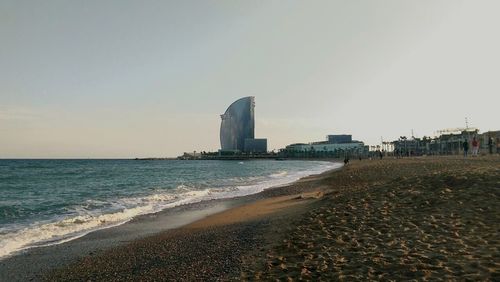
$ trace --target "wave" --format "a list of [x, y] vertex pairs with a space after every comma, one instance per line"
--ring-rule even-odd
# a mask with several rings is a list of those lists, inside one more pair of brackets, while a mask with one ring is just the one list
[[158, 212], [165, 209], [177, 206], [209, 200], [242, 196], [258, 193], [268, 188], [288, 184], [308, 175], [320, 173], [341, 166], [336, 163], [322, 163], [309, 170], [293, 172], [280, 171], [258, 179], [250, 177], [245, 184], [238, 180], [239, 185], [207, 188], [202, 190], [188, 185], [180, 185], [175, 189], [167, 192], [135, 197], [119, 199], [111, 202], [100, 200], [89, 200], [72, 210], [76, 215], [49, 222], [36, 222], [14, 231], [0, 232], [0, 258], [4, 258], [22, 250], [30, 248], [58, 244], [79, 238], [91, 232], [101, 229], [108, 228], [126, 223], [136, 216]]
[[270, 175], [270, 177], [277, 178], [286, 176], [289, 173], [286, 171], [280, 171], [276, 173]]

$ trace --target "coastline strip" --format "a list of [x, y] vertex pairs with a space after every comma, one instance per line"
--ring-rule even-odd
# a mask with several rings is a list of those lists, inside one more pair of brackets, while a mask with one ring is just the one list
[[[47, 279], [60, 280], [68, 279], [115, 280], [140, 279], [146, 281], [158, 278], [182, 281], [205, 280], [281, 280], [294, 279], [317, 280], [394, 279], [398, 280], [419, 279], [447, 279], [498, 280], [500, 268], [498, 261], [500, 211], [497, 204], [500, 197], [499, 187], [500, 159], [486, 158], [467, 161], [457, 158], [430, 158], [354, 162], [342, 170], [317, 177], [303, 180], [282, 189], [270, 189], [263, 192], [264, 199], [202, 219], [187, 228], [181, 228], [139, 240], [96, 256], [89, 256], [72, 265], [47, 274]], [[325, 195], [316, 199], [302, 199], [285, 195], [291, 191], [310, 192], [320, 190]], [[269, 204], [269, 209], [261, 212], [259, 202]], [[287, 204], [296, 201], [304, 204]], [[225, 218], [232, 214], [234, 220]], [[266, 197], [274, 197], [270, 203]]]

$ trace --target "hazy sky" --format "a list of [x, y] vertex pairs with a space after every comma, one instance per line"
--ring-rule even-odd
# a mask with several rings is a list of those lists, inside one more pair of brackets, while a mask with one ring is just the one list
[[269, 149], [278, 149], [290, 143], [323, 140], [327, 134], [348, 133], [368, 144], [379, 144], [381, 137], [389, 141], [403, 135], [432, 135], [438, 129], [464, 126], [464, 118], [482, 131], [499, 130], [500, 79], [500, 1], [332, 1], [73, 1], [0, 1], [0, 158], [21, 157], [121, 157], [176, 156], [185, 151], [218, 150], [220, 116], [234, 100], [244, 96], [256, 96], [256, 137], [268, 137]]

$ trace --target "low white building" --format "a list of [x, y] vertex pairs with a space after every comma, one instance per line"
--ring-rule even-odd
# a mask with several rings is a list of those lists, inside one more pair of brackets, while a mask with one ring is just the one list
[[310, 151], [321, 152], [334, 152], [339, 150], [346, 151], [356, 151], [363, 152], [365, 146], [363, 142], [341, 143], [323, 143], [313, 143], [307, 144], [301, 143], [288, 145], [285, 150], [291, 151], [306, 152]]
[[359, 157], [368, 155], [368, 147], [362, 141], [352, 140], [352, 136], [347, 134], [343, 134], [341, 135], [328, 135], [326, 141], [306, 143], [297, 143], [286, 146], [286, 148], [280, 150], [280, 154], [285, 157], [298, 158], [339, 158], [347, 155], [352, 156], [359, 156]]

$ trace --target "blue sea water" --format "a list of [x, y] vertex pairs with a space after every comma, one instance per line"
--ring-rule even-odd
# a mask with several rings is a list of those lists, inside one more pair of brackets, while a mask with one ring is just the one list
[[91, 231], [121, 224], [138, 215], [156, 212], [166, 208], [211, 199], [232, 197], [257, 193], [267, 188], [292, 182], [307, 175], [319, 173], [340, 166], [336, 163], [313, 161], [277, 161], [263, 160], [241, 161], [148, 161], [126, 160], [0, 160], [0, 259], [17, 251], [32, 247], [59, 243], [79, 237]]

